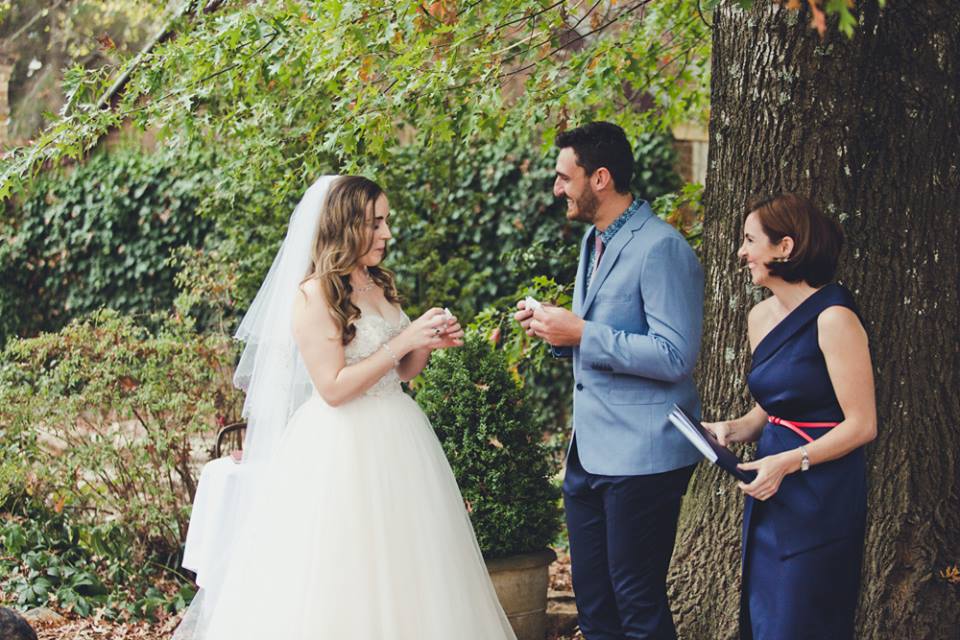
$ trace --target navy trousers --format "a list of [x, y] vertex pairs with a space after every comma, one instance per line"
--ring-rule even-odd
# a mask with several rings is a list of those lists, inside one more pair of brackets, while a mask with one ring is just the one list
[[575, 437], [568, 458], [563, 491], [570, 546], [573, 583], [581, 631], [587, 640], [675, 640], [676, 634], [666, 594], [666, 575], [673, 550], [681, 501], [695, 465], [663, 473], [640, 476], [604, 476], [588, 473], [580, 466]]

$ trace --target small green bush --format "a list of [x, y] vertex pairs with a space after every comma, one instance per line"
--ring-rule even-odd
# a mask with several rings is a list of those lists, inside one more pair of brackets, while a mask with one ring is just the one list
[[[160, 611], [174, 612], [187, 605], [193, 595], [192, 581], [176, 572], [196, 484], [195, 472], [209, 457], [217, 424], [235, 420], [239, 411], [241, 396], [230, 384], [237, 346], [224, 331], [224, 317], [231, 315], [237, 277], [219, 252], [180, 248], [170, 260], [177, 264], [179, 293], [172, 313], [153, 315], [149, 330], [130, 317], [107, 309], [73, 321], [58, 332], [8, 342], [0, 368], [0, 512], [0, 590], [20, 608], [54, 605], [85, 615], [153, 617]], [[209, 331], [197, 331], [198, 316]]]
[[167, 318], [155, 333], [112, 310], [103, 310], [86, 319], [74, 321], [59, 332], [11, 341], [4, 353], [4, 365], [0, 372], [0, 468], [23, 464], [31, 472], [0, 474], [24, 485], [0, 487], [0, 495], [26, 494], [54, 509], [66, 512], [78, 524], [118, 523], [137, 544], [125, 553], [142, 562], [151, 559], [172, 565], [185, 535], [196, 482], [196, 462], [206, 460], [217, 421], [233, 420], [239, 412], [239, 394], [230, 383], [237, 346], [225, 335], [196, 333], [188, 319]]
[[463, 347], [436, 353], [418, 385], [416, 398], [431, 420], [453, 470], [470, 514], [480, 547], [486, 557], [491, 558], [543, 550], [552, 542], [559, 528], [559, 490], [549, 482], [552, 471], [548, 453], [541, 442], [542, 435], [519, 381], [509, 370], [504, 355], [482, 336], [474, 333], [467, 336]]
[[541, 431], [547, 438], [548, 446], [559, 464], [565, 454], [569, 430], [569, 419], [572, 409], [570, 360], [553, 358], [549, 352], [549, 346], [541, 340], [529, 337], [515, 320], [516, 302], [529, 295], [542, 302], [567, 308], [571, 308], [573, 284], [559, 285], [551, 278], [539, 276], [511, 294], [484, 308], [468, 326], [468, 331], [478, 333], [491, 341], [502, 352], [509, 371], [522, 382], [527, 400], [539, 409], [533, 417]]

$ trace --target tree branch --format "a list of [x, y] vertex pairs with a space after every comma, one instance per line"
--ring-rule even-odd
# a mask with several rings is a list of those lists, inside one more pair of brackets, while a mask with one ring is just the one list
[[[576, 32], [576, 30], [585, 19], [593, 13], [600, 4], [601, 0], [596, 0], [587, 12], [572, 26], [562, 33], [562, 38]], [[533, 50], [538, 48], [548, 43], [555, 37], [552, 35], [546, 39], [504, 59], [503, 63], [506, 63]], [[559, 50], [565, 48], [574, 42], [578, 41], [586, 36], [581, 36], [561, 45], [552, 51], [548, 56]], [[608, 25], [613, 23], [611, 21]]]
[[[640, 0], [636, 4], [620, 13], [613, 18], [597, 27], [583, 34], [579, 34], [573, 39], [556, 47], [533, 62], [529, 64], [514, 70], [500, 74], [497, 78], [501, 79], [516, 75], [536, 66], [556, 53], [568, 47], [572, 44], [588, 37], [593, 34], [601, 32], [627, 15], [650, 3], [653, 0]], [[566, 32], [570, 34], [576, 27]], [[513, 56], [504, 61], [505, 62], [517, 56]], [[599, 0], [591, 10], [596, 7], [599, 2]], [[583, 18], [577, 24], [581, 23]]]
[[51, 7], [40, 9], [30, 20], [11, 35], [4, 38], [3, 41], [3, 49], [10, 43], [14, 42], [22, 33], [28, 29], [37, 21], [41, 18], [49, 15], [61, 5], [66, 0], [57, 0]]
[[[542, 9], [531, 14], [525, 14], [519, 17], [499, 24], [494, 26], [492, 30], [484, 30], [457, 42], [448, 42], [440, 43], [431, 47], [434, 50], [439, 50], [456, 45], [458, 46], [486, 36], [493, 36], [503, 29], [518, 23], [538, 18], [538, 17], [563, 4], [566, 0], [558, 0], [558, 1]], [[481, 2], [475, 2], [467, 7], [465, 11], [471, 9]]]

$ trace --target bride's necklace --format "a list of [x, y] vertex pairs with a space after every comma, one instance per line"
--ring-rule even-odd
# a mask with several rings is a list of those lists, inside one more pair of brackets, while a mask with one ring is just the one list
[[364, 269], [362, 272], [366, 282], [363, 284], [354, 288], [355, 293], [365, 293], [373, 289], [376, 285], [376, 284], [370, 275], [368, 270]]

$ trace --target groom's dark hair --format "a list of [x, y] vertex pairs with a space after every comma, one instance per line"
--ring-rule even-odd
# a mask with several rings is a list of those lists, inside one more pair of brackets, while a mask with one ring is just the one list
[[555, 144], [558, 149], [571, 148], [575, 151], [577, 164], [585, 169], [587, 176], [591, 176], [598, 168], [605, 167], [611, 174], [616, 192], [621, 194], [629, 192], [630, 182], [633, 174], [634, 160], [631, 147], [622, 128], [612, 123], [601, 121], [596, 121], [561, 133], [556, 137]]

